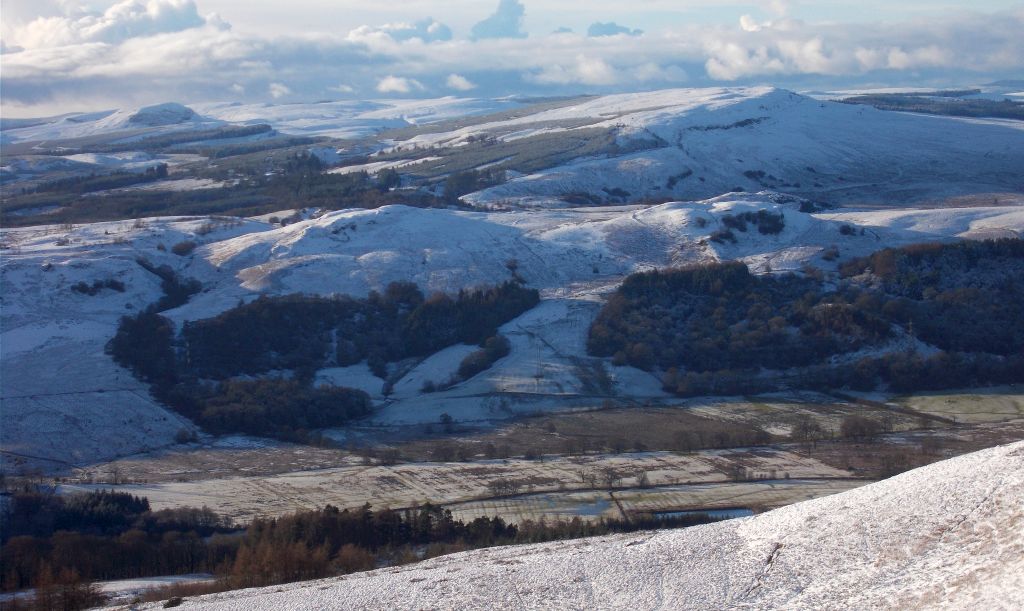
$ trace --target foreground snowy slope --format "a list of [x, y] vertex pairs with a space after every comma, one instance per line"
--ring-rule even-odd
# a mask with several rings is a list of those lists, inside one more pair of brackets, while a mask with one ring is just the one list
[[868, 486], [825, 498], [804, 502], [754, 517], [694, 528], [487, 550], [452, 555], [405, 568], [385, 569], [331, 580], [222, 594], [184, 602], [183, 608], [258, 610], [269, 609], [697, 609], [746, 608], [769, 609], [1015, 609], [1024, 602], [1024, 445], [1024, 441], [944, 461]]

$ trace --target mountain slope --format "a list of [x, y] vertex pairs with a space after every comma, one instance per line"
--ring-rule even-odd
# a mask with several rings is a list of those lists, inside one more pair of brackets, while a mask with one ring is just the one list
[[755, 517], [681, 530], [644, 533], [461, 553], [403, 568], [385, 569], [336, 579], [217, 595], [186, 602], [182, 608], [227, 609], [485, 609], [592, 609], [599, 608], [660, 609], [758, 608], [1017, 609], [1024, 598], [1024, 446], [1023, 441], [948, 460], [845, 493], [793, 505]]
[[[834, 203], [910, 201], [945, 198], [955, 194], [1022, 190], [1018, 169], [1024, 161], [1024, 124], [1018, 121], [964, 119], [882, 111], [873, 108], [816, 100], [790, 92], [769, 88], [674, 90], [624, 96], [605, 96], [577, 106], [516, 119], [517, 130], [530, 120], [537, 124], [586, 119], [597, 121], [578, 128], [612, 130], [623, 153], [583, 158], [527, 174], [466, 197], [466, 201], [483, 206], [521, 198], [586, 193], [599, 197], [705, 199], [737, 188], [749, 191], [775, 189]], [[484, 133], [511, 129], [510, 122], [470, 127], [456, 134], [463, 139], [471, 132]], [[419, 137], [422, 144], [457, 144], [450, 134]]]

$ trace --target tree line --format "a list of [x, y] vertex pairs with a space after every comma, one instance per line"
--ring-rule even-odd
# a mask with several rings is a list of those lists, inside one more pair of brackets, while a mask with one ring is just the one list
[[319, 510], [307, 510], [277, 518], [258, 519], [242, 529], [208, 509], [185, 508], [152, 512], [147, 499], [120, 492], [102, 491], [62, 496], [43, 491], [26, 489], [12, 493], [3, 513], [0, 590], [9, 591], [52, 584], [54, 574], [73, 575], [80, 581], [104, 580], [208, 572], [217, 575], [216, 591], [304, 580], [410, 562], [454, 551], [500, 545], [538, 542], [659, 528], [683, 527], [717, 520], [703, 513], [669, 518], [642, 515], [631, 520], [614, 520], [507, 523], [499, 517], [479, 517], [468, 522], [454, 518], [449, 510], [429, 504], [401, 510], [362, 508], [341, 510], [329, 505]]

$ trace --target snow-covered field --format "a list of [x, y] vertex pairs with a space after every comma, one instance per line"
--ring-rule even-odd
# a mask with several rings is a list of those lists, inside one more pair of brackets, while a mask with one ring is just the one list
[[183, 608], [264, 610], [269, 609], [692, 609], [733, 608], [780, 609], [1018, 609], [1024, 599], [1024, 450], [1023, 441], [947, 460], [845, 493], [792, 505], [759, 516], [680, 530], [624, 535], [459, 553], [410, 566], [385, 569], [333, 579], [214, 595], [185, 601]]

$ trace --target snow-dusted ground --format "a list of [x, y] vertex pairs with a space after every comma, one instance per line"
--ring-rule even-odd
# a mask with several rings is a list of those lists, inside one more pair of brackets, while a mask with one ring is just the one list
[[[174, 244], [188, 239], [213, 240], [268, 228], [267, 224], [250, 221], [233, 222], [173, 219], [115, 222], [69, 227], [51, 226], [2, 231], [0, 240], [7, 246], [0, 261], [0, 281], [3, 287], [0, 306], [0, 370], [3, 425], [0, 429], [4, 461], [52, 468], [63, 463], [79, 464], [168, 445], [178, 430], [193, 428], [190, 422], [158, 405], [150, 396], [147, 387], [113, 362], [103, 351], [122, 315], [130, 315], [156, 301], [161, 294], [160, 280], [136, 263], [137, 256], [178, 269], [187, 261], [168, 252]], [[116, 279], [124, 284], [124, 293], [107, 288], [92, 296], [72, 290], [73, 284]]]
[[1019, 609], [1024, 599], [1024, 450], [1023, 441], [947, 460], [845, 493], [792, 505], [754, 517], [680, 530], [624, 535], [459, 553], [411, 566], [385, 569], [333, 579], [214, 595], [185, 601], [183, 608], [259, 610], [266, 609], [797, 609]]
[[[136, 312], [160, 297], [159, 279], [135, 263], [140, 256], [203, 282], [204, 290], [184, 306], [165, 314], [176, 323], [210, 317], [259, 295], [296, 293], [364, 295], [393, 281], [414, 281], [426, 291], [451, 291], [510, 279], [509, 261], [517, 261], [516, 272], [542, 293], [542, 304], [501, 328], [512, 344], [512, 353], [488, 370], [443, 392], [420, 395], [424, 382], [445, 383], [472, 347], [455, 346], [418, 364], [395, 383], [394, 395], [371, 416], [370, 425], [435, 423], [444, 411], [459, 421], [494, 421], [532, 412], [592, 406], [608, 396], [663, 398], [659, 381], [651, 374], [586, 357], [585, 334], [604, 296], [632, 271], [705, 260], [742, 258], [756, 271], [796, 270], [807, 263], [830, 267], [820, 256], [832, 244], [839, 248], [841, 260], [889, 246], [978, 235], [1020, 235], [1024, 230], [1024, 206], [806, 214], [770, 193], [729, 195], [698, 202], [674, 202], [651, 207], [628, 206], [491, 213], [389, 206], [376, 210], [337, 211], [282, 227], [262, 220], [158, 219], [2, 230], [0, 352], [3, 377], [4, 451], [79, 464], [169, 444], [175, 432], [190, 425], [153, 402], [143, 386], [102, 352], [121, 315]], [[709, 242], [724, 215], [763, 209], [785, 216], [785, 229], [777, 236], [737, 231], [737, 244]], [[355, 386], [382, 400], [383, 383], [362, 366], [321, 371], [320, 381]], [[92, 297], [70, 290], [75, 283], [111, 279], [126, 283], [124, 294], [107, 289]], [[171, 254], [170, 248], [187, 239], [200, 244], [188, 257]], [[61, 433], [76, 431], [74, 444], [66, 444]], [[843, 224], [855, 226], [855, 236], [840, 233]]]

